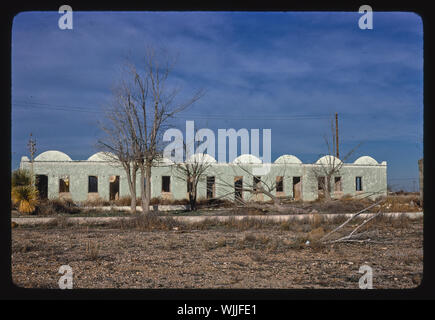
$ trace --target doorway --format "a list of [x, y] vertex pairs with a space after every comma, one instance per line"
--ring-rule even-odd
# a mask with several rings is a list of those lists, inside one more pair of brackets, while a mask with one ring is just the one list
[[119, 183], [120, 177], [118, 176], [111, 176], [109, 181], [110, 185], [109, 187], [110, 193], [110, 200], [118, 200], [119, 198]]
[[39, 199], [47, 199], [48, 195], [48, 176], [46, 175], [36, 175], [36, 179], [35, 184], [38, 191], [38, 195]]
[[301, 200], [302, 185], [301, 184], [301, 177], [293, 177], [293, 196], [295, 201]]

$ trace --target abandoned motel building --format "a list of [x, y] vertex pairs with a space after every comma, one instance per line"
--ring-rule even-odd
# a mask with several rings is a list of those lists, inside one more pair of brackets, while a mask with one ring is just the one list
[[[229, 200], [238, 199], [260, 201], [270, 200], [269, 196], [259, 193], [247, 192], [246, 185], [261, 182], [270, 186], [274, 183], [272, 194], [294, 200], [310, 201], [316, 200], [323, 191], [324, 184], [319, 181], [326, 178], [318, 174], [318, 168], [331, 163], [331, 159], [341, 164], [340, 168], [330, 179], [330, 193], [332, 198], [339, 198], [346, 195], [376, 198], [387, 194], [387, 161], [379, 163], [370, 156], [363, 156], [351, 163], [343, 163], [337, 158], [330, 155], [322, 157], [312, 164], [304, 164], [294, 155], [282, 155], [269, 165], [269, 169], [264, 176], [251, 174], [255, 168], [261, 166], [262, 160], [250, 154], [242, 154], [229, 163], [220, 163], [207, 154], [201, 154], [203, 161], [207, 162], [206, 172], [199, 180], [197, 191], [197, 199], [225, 198]], [[111, 200], [130, 195], [126, 174], [122, 166], [103, 152], [99, 152], [84, 160], [73, 160], [65, 153], [58, 151], [47, 151], [38, 155], [32, 163], [26, 155], [21, 158], [20, 168], [32, 170], [36, 177], [35, 182], [41, 199], [67, 198], [78, 202], [98, 199]], [[151, 197], [172, 200], [188, 199], [188, 183], [174, 173], [175, 165], [171, 160], [164, 158], [151, 169]], [[140, 198], [140, 179], [138, 174], [136, 191]]]

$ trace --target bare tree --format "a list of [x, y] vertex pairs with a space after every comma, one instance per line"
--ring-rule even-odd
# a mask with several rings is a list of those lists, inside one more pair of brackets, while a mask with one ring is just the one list
[[[136, 170], [140, 171], [141, 182], [140, 186], [143, 212], [148, 214], [151, 196], [151, 168], [161, 160], [162, 150], [162, 138], [164, 130], [169, 127], [169, 119], [190, 106], [203, 96], [203, 90], [199, 90], [190, 98], [184, 101], [178, 101], [179, 88], [171, 87], [168, 80], [176, 61], [164, 51], [157, 51], [149, 46], [145, 51], [144, 58], [139, 66], [131, 61], [127, 62], [124, 69], [125, 77], [121, 82], [116, 93], [117, 103], [116, 109], [123, 114], [118, 119], [108, 116], [114, 130], [111, 130], [110, 136], [114, 137], [118, 133], [112, 132], [122, 128], [126, 133], [127, 138], [117, 137], [104, 146], [111, 151], [119, 151], [120, 147], [112, 148], [119, 145], [121, 139], [123, 147], [121, 155], [125, 156], [124, 163], [131, 163], [131, 178], [135, 180]], [[131, 180], [132, 185], [131, 192], [135, 191], [135, 183]], [[128, 150], [128, 154], [124, 153]]]
[[100, 127], [105, 134], [103, 138], [98, 141], [98, 149], [105, 151], [105, 157], [111, 162], [122, 166], [125, 170], [131, 198], [131, 212], [136, 214], [136, 178], [139, 165], [136, 160], [138, 147], [135, 132], [131, 126], [132, 122], [132, 105], [130, 101], [129, 93], [124, 92], [125, 88], [120, 87], [114, 90], [114, 97], [112, 105], [105, 110], [105, 121], [100, 123]]
[[[241, 163], [236, 163], [231, 165], [233, 169], [235, 178], [234, 184], [228, 181], [224, 178], [219, 177], [224, 175], [218, 175], [218, 180], [220, 187], [225, 190], [235, 190], [232, 192], [226, 192], [226, 195], [234, 195], [234, 200], [235, 204], [249, 207], [253, 207], [261, 209], [268, 208], [272, 209], [274, 211], [290, 213], [307, 213], [311, 211], [282, 201], [284, 197], [279, 197], [277, 194], [277, 188], [281, 188], [283, 181], [276, 178], [279, 177], [285, 177], [286, 168], [285, 167], [274, 175], [270, 174], [262, 176], [253, 175], [252, 168], [248, 168]], [[253, 201], [247, 201], [242, 197], [245, 191], [253, 196], [248, 200], [255, 200]], [[272, 206], [265, 203], [263, 196], [270, 198], [273, 202]], [[239, 176], [241, 171], [244, 176]]]
[[173, 166], [174, 176], [178, 179], [182, 181], [186, 181], [187, 185], [187, 191], [189, 199], [190, 208], [191, 212], [196, 210], [198, 185], [200, 181], [205, 181], [208, 168], [213, 164], [209, 159], [208, 155], [204, 153], [196, 153], [189, 159], [182, 163], [175, 163]]
[[331, 201], [332, 181], [333, 177], [339, 174], [344, 162], [360, 147], [361, 143], [360, 143], [346, 154], [340, 159], [339, 159], [332, 155], [335, 154], [336, 147], [335, 143], [336, 141], [336, 137], [335, 130], [331, 121], [331, 134], [332, 148], [327, 136], [324, 135], [325, 146], [326, 145], [328, 153], [322, 157], [318, 163], [313, 164], [313, 168], [312, 171], [318, 184], [318, 189], [322, 191], [326, 201]]

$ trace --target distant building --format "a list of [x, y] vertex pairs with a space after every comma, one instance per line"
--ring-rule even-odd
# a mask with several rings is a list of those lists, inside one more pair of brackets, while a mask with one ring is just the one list
[[[289, 197], [298, 200], [308, 201], [317, 199], [323, 190], [319, 182], [320, 176], [314, 171], [332, 159], [338, 164], [340, 160], [331, 156], [322, 157], [315, 164], [304, 164], [297, 157], [290, 155], [282, 155], [271, 164], [269, 173], [264, 176], [252, 176], [252, 170], [262, 164], [261, 160], [252, 155], [241, 155], [230, 163], [218, 163], [212, 156], [206, 156], [205, 160], [211, 165], [207, 170], [207, 175], [198, 185], [198, 199], [202, 199], [222, 197], [232, 199], [239, 196], [245, 200], [269, 200], [267, 196], [253, 194], [243, 190], [242, 187], [246, 181], [273, 181], [277, 184], [273, 193], [278, 196]], [[93, 155], [86, 160], [73, 160], [65, 153], [58, 151], [46, 151], [34, 158], [33, 169], [36, 176], [36, 182], [41, 198], [69, 198], [75, 201], [83, 201], [99, 198], [107, 200], [114, 200], [121, 197], [130, 195], [125, 172], [119, 163], [109, 160], [106, 154], [100, 152]], [[345, 195], [358, 196], [367, 196], [373, 198], [387, 194], [387, 161], [380, 163], [368, 156], [362, 156], [352, 163], [343, 163], [338, 173], [331, 177], [331, 195], [335, 198]], [[152, 168], [151, 189], [151, 197], [178, 200], [187, 198], [187, 183], [174, 176], [174, 165], [169, 159], [164, 159], [159, 164]], [[20, 167], [30, 170], [31, 162], [24, 155], [21, 159]], [[140, 180], [138, 174], [137, 185], [137, 196], [140, 197]]]

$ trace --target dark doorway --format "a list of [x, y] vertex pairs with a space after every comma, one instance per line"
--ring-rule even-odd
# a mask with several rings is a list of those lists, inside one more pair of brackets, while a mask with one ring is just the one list
[[162, 176], [162, 192], [166, 192], [169, 193], [171, 189], [170, 188], [170, 176]]
[[239, 200], [243, 199], [243, 177], [235, 177], [234, 183], [235, 189], [235, 199]]
[[301, 181], [301, 177], [293, 177], [293, 194], [294, 200], [300, 200], [301, 198], [302, 188]]
[[214, 176], [210, 176], [208, 177], [207, 178], [207, 196], [206, 194], [207, 199], [211, 199], [215, 197], [215, 178]]
[[109, 189], [110, 191], [110, 200], [118, 200], [119, 198], [119, 185], [120, 177], [118, 176], [111, 176], [109, 181], [110, 183]]
[[88, 193], [97, 193], [98, 191], [98, 177], [96, 176], [89, 176], [88, 179]]
[[38, 191], [38, 195], [39, 199], [47, 199], [48, 195], [48, 176], [46, 175], [36, 175], [36, 177], [35, 184]]

